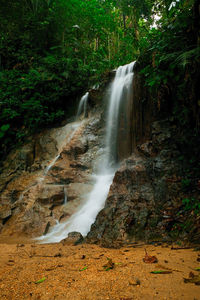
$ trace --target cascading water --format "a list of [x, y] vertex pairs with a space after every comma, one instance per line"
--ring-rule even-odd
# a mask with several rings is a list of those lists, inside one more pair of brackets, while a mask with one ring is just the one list
[[54, 165], [60, 156], [60, 154], [56, 156], [49, 165], [45, 168], [44, 175], [48, 175], [47, 174]]
[[117, 159], [118, 133], [120, 108], [124, 102], [126, 103], [131, 93], [132, 87], [133, 71], [134, 61], [133, 63], [120, 67], [117, 69], [115, 78], [111, 86], [111, 91], [109, 101], [106, 127], [105, 148], [105, 156], [102, 156], [100, 172], [96, 175], [93, 175], [95, 182], [93, 189], [86, 200], [84, 205], [64, 223], [59, 223], [53, 227], [52, 231], [46, 235], [39, 238], [41, 243], [53, 243], [58, 242], [67, 237], [68, 233], [74, 231], [78, 231], [85, 237], [89, 231], [92, 224], [93, 224], [98, 213], [104, 206], [117, 166]]
[[89, 94], [89, 92], [85, 92], [87, 93], [83, 96], [82, 97], [79, 103], [78, 109], [76, 117], [77, 120], [79, 118], [82, 112], [84, 113], [84, 117], [86, 117], [87, 113], [87, 105]]
[[67, 190], [65, 186], [64, 189], [64, 204], [67, 204]]
[[[23, 191], [19, 197], [19, 201], [21, 201], [24, 197], [25, 193], [26, 193], [34, 186], [43, 182], [44, 182], [45, 178], [48, 174], [48, 173], [54, 165], [59, 158], [63, 145], [61, 145], [60, 148], [61, 148], [59, 153], [49, 164], [45, 169], [43, 174], [37, 178], [35, 182], [34, 182]], [[63, 128], [67, 137], [67, 140], [65, 140], [65, 143], [69, 143], [73, 137], [76, 132], [82, 124], [82, 122], [78, 121], [69, 125], [68, 123], [64, 128], [63, 126]], [[66, 204], [67, 200], [67, 194], [64, 188], [64, 193], [65, 195], [64, 200], [64, 204]]]
[[129, 99], [132, 92], [133, 69], [135, 62], [130, 63], [129, 65], [121, 66], [117, 69], [115, 77], [111, 87], [111, 92], [109, 106], [107, 119], [106, 138], [106, 143], [107, 155], [105, 165], [105, 167], [115, 165], [118, 159], [117, 151], [119, 140], [118, 141], [119, 123], [119, 115], [122, 110], [123, 106], [127, 106], [127, 102]]

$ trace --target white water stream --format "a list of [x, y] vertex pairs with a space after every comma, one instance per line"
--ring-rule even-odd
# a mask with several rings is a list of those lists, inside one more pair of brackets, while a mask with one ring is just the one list
[[[118, 133], [118, 127], [120, 107], [120, 102], [127, 100], [123, 98], [128, 96], [132, 88], [133, 70], [134, 63], [133, 63], [119, 67], [116, 72], [115, 78], [111, 86], [111, 94], [109, 98], [107, 119], [106, 126], [105, 149], [106, 155], [102, 157], [100, 170], [99, 174], [93, 175], [95, 182], [93, 189], [86, 199], [84, 205], [81, 206], [77, 212], [66, 221], [55, 225], [49, 233], [44, 236], [42, 236], [37, 239], [42, 243], [56, 243], [67, 237], [69, 232], [75, 231], [79, 232], [84, 236], [86, 236], [95, 220], [98, 213], [104, 206], [116, 169], [117, 162], [115, 152], [116, 152]], [[81, 100], [83, 108], [83, 96]], [[123, 92], [125, 88], [126, 93]]]
[[45, 168], [44, 172], [44, 176], [45, 174], [46, 176], [49, 171], [54, 165], [60, 156], [60, 154], [56, 156], [49, 165]]
[[84, 113], [84, 117], [86, 117], [87, 111], [87, 105], [89, 94], [89, 92], [86, 92], [86, 94], [82, 96], [82, 98], [80, 100], [77, 113], [76, 118], [77, 119], [79, 118], [82, 112]]
[[[62, 128], [62, 132], [61, 136], [64, 141], [59, 143], [60, 145], [59, 153], [49, 164], [44, 170], [43, 174], [37, 178], [35, 182], [34, 182], [23, 191], [19, 197], [19, 201], [21, 201], [24, 197], [25, 193], [26, 193], [34, 186], [38, 184], [40, 184], [44, 181], [50, 170], [54, 165], [59, 158], [60, 156], [60, 154], [64, 145], [65, 144], [69, 143], [80, 126], [82, 126], [82, 122], [78, 121], [73, 123], [68, 124]], [[64, 192], [65, 196], [63, 205], [67, 203], [67, 197], [66, 190], [64, 187]]]

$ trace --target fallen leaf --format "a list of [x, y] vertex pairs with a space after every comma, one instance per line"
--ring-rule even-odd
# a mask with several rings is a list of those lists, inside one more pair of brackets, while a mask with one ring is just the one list
[[45, 271], [51, 271], [59, 267], [63, 267], [63, 264], [57, 264], [59, 265], [48, 267], [50, 268], [46, 268]]
[[53, 256], [55, 257], [61, 257], [63, 255], [60, 253], [58, 253]]
[[156, 274], [170, 274], [173, 272], [169, 270], [155, 270], [157, 271], [152, 271], [149, 273]]
[[6, 265], [11, 266], [13, 266], [15, 264], [11, 262], [7, 262]]
[[158, 261], [157, 257], [155, 256], [149, 256], [145, 248], [145, 257], [143, 259], [144, 262], [147, 263], [157, 263]]
[[132, 281], [129, 281], [129, 285], [136, 286], [140, 285], [141, 283], [139, 279], [136, 279]]
[[172, 271], [172, 269], [167, 267], [160, 264], [156, 265], [156, 268], [159, 268], [160, 270], [165, 269], [163, 270], [168, 270]]
[[172, 269], [167, 267], [160, 264], [159, 264], [155, 266], [157, 267], [155, 268], [159, 268], [161, 270], [174, 271], [179, 272], [183, 272], [181, 271], [176, 269]]
[[43, 282], [48, 278], [44, 277], [43, 278], [35, 282], [35, 284], [38, 284]]
[[193, 249], [193, 248], [188, 246], [182, 247], [176, 247], [172, 246], [171, 249], [172, 250], [182, 250], [189, 249]]
[[200, 274], [196, 275], [192, 272], [189, 273], [189, 278], [184, 278], [184, 283], [194, 283], [196, 285], [200, 285]]
[[106, 259], [108, 260], [107, 264], [106, 264], [102, 267], [106, 270], [104, 271], [107, 271], [114, 268], [115, 263], [113, 263], [112, 259], [108, 258]]
[[87, 269], [88, 267], [87, 266], [81, 269], [79, 269], [79, 271], [83, 271]]

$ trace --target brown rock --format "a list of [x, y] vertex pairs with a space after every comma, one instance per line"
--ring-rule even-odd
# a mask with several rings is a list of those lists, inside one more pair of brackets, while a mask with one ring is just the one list
[[63, 186], [58, 186], [52, 185], [54, 186], [44, 186], [40, 191], [40, 193], [37, 199], [37, 201], [43, 204], [50, 204], [57, 205], [61, 205], [63, 204], [65, 195], [64, 194], [64, 190]]
[[2, 220], [6, 219], [12, 215], [11, 209], [10, 205], [4, 205], [2, 206], [1, 204], [0, 209], [0, 219], [2, 219]]
[[68, 235], [68, 237], [61, 241], [63, 245], [71, 244], [71, 243], [75, 244], [80, 243], [83, 241], [83, 237], [81, 233], [77, 232], [70, 232]]

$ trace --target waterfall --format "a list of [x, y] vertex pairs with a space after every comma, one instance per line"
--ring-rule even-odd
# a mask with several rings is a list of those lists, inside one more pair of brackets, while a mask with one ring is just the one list
[[83, 111], [84, 114], [84, 117], [86, 117], [87, 113], [87, 105], [89, 94], [89, 92], [85, 92], [87, 93], [83, 96], [82, 97], [79, 103], [78, 110], [77, 109], [76, 119], [78, 119]]
[[48, 175], [47, 174], [54, 165], [60, 156], [60, 154], [56, 156], [49, 165], [45, 168], [44, 175]]
[[105, 165], [105, 167], [115, 165], [118, 159], [118, 151], [117, 151], [119, 143], [118, 137], [119, 129], [119, 115], [122, 110], [123, 106], [126, 106], [132, 92], [133, 68], [135, 61], [125, 66], [121, 66], [117, 69], [115, 77], [111, 87], [111, 93], [109, 101], [109, 105], [107, 118], [106, 133], [106, 143], [107, 155]]
[[65, 186], [64, 188], [64, 203], [62, 204], [67, 204], [67, 190]]
[[[119, 67], [116, 72], [115, 78], [111, 86], [106, 125], [105, 148], [105, 155], [103, 155], [100, 163], [101, 167], [99, 173], [92, 176], [95, 181], [93, 189], [86, 199], [84, 205], [64, 223], [59, 223], [53, 227], [51, 232], [46, 235], [39, 238], [42, 243], [53, 243], [58, 242], [67, 237], [68, 233], [74, 231], [78, 231], [84, 236], [86, 236], [95, 220], [98, 213], [104, 207], [106, 199], [116, 171], [118, 159], [117, 156], [117, 146], [119, 145], [118, 136], [119, 122], [120, 110], [123, 103], [127, 104], [128, 100], [127, 100], [130, 96], [132, 88], [133, 71], [134, 61], [133, 63]], [[80, 105], [82, 108], [84, 103], [83, 97], [89, 97], [86, 93], [82, 98]]]

